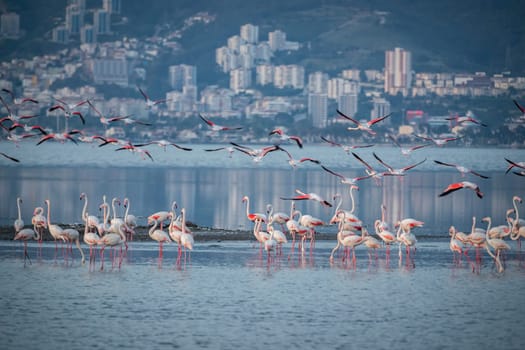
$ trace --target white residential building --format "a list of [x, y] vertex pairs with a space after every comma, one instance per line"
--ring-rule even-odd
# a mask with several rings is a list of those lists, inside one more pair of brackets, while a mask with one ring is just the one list
[[255, 44], [257, 44], [259, 40], [259, 30], [258, 26], [250, 24], [246, 24], [240, 27], [240, 35], [243, 40], [248, 43]]
[[310, 117], [312, 122], [312, 126], [316, 128], [322, 128], [326, 127], [327, 123], [328, 98], [326, 93], [308, 93], [308, 114]]
[[268, 40], [270, 47], [273, 51], [279, 51], [284, 49], [286, 45], [286, 33], [280, 30], [276, 30], [272, 32], [269, 32], [268, 36]]
[[314, 73], [308, 75], [308, 91], [313, 94], [327, 94], [328, 90], [328, 81], [329, 77], [328, 74], [321, 72], [314, 72]]
[[396, 95], [399, 91], [406, 97], [412, 85], [412, 75], [411, 52], [405, 50], [401, 48], [396, 48], [392, 51], [386, 51], [385, 56], [384, 91], [389, 94]]
[[251, 70], [247, 69], [240, 68], [230, 71], [230, 89], [234, 91], [236, 94], [241, 92], [245, 90], [250, 87], [252, 83], [251, 74]]
[[261, 65], [257, 65], [256, 68], [256, 84], [261, 85], [267, 85], [273, 83], [274, 66], [272, 65], [267, 64], [263, 64]]

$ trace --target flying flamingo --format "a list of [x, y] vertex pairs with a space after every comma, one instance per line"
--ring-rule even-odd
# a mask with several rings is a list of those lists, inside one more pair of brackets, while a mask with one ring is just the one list
[[73, 130], [73, 131], [61, 133], [50, 133], [42, 137], [37, 144], [38, 145], [39, 145], [46, 141], [53, 139], [62, 143], [63, 143], [68, 140], [72, 141], [73, 143], [78, 144], [78, 143], [71, 135], [78, 133], [80, 133], [76, 130]]
[[0, 95], [0, 101], [6, 109], [9, 115], [0, 119], [0, 124], [7, 120], [9, 120], [13, 122], [14, 123], [19, 122], [24, 119], [29, 119], [37, 117], [37, 115], [30, 115], [32, 116], [26, 115], [20, 116], [16, 114], [10, 109], [8, 105], [2, 97]]
[[199, 116], [208, 126], [211, 130], [213, 132], [223, 131], [236, 130], [240, 130], [243, 128], [241, 127], [231, 127], [219, 125], [213, 122], [210, 119], [203, 117], [200, 113]]
[[[500, 273], [504, 271], [504, 267], [500, 259], [500, 255], [502, 251], [510, 250], [510, 246], [506, 242], [501, 239], [497, 238], [489, 238], [489, 232], [491, 225], [491, 217], [485, 217], [481, 220], [488, 223], [486, 231], [486, 235], [485, 239], [487, 244], [485, 246], [488, 252], [495, 260], [497, 268]], [[495, 250], [495, 255], [490, 251], [489, 246]]]
[[362, 123], [346, 115], [339, 110], [336, 110], [339, 115], [344, 118], [356, 124], [356, 127], [349, 127], [346, 129], [351, 130], [360, 130], [367, 131], [369, 134], [374, 135], [377, 133], [371, 129], [372, 126], [377, 123], [389, 117], [392, 114], [388, 114], [384, 116], [376, 118], [364, 123]]
[[17, 197], [17, 204], [18, 216], [16, 220], [14, 221], [14, 225], [15, 233], [17, 233], [21, 230], [22, 230], [24, 226], [24, 222], [21, 216], [21, 208], [20, 204], [22, 203], [22, 199], [19, 197]]
[[524, 116], [525, 114], [525, 107], [524, 107], [521, 105], [515, 100], [513, 100], [513, 101], [516, 106], [521, 112]]
[[320, 161], [317, 160], [312, 158], [306, 157], [304, 157], [298, 160], [293, 158], [291, 154], [288, 151], [281, 147], [277, 145], [276, 144], [277, 149], [282, 151], [286, 153], [288, 157], [288, 162], [293, 169], [294, 169], [301, 163], [308, 161], [316, 164], [320, 164]]
[[431, 145], [429, 144], [423, 144], [410, 147], [403, 147], [392, 135], [388, 135], [388, 136], [398, 148], [400, 148], [402, 155], [407, 156], [409, 156], [413, 151], [426, 147]]
[[12, 103], [15, 105], [20, 105], [24, 103], [29, 102], [36, 104], [38, 104], [38, 102], [36, 99], [30, 98], [16, 98], [14, 92], [8, 89], [4, 88], [2, 88], [2, 91], [9, 94], [12, 100]]
[[510, 164], [506, 171], [506, 174], [513, 168], [515, 167], [520, 168], [525, 170], [525, 162], [517, 162], [510, 160], [506, 158], [504, 159]]
[[321, 135], [321, 139], [326, 142], [333, 146], [339, 147], [343, 149], [347, 154], [350, 154], [350, 152], [352, 149], [361, 148], [366, 148], [374, 146], [373, 144], [363, 145], [344, 145], [328, 139], [322, 136]]
[[327, 172], [331, 174], [340, 178], [340, 182], [343, 184], [350, 185], [350, 186], [358, 184], [357, 183], [357, 181], [371, 177], [372, 175], [363, 176], [361, 177], [349, 178], [344, 176], [329, 169], [323, 165], [321, 165], [321, 168]]
[[142, 157], [144, 160], [146, 157], [146, 156], [152, 161], [154, 161], [152, 156], [149, 151], [142, 149], [138, 148], [135, 146], [131, 144], [126, 144], [128, 145], [125, 145], [116, 149], [115, 150], [115, 151], [128, 150], [133, 153], [139, 153]]
[[389, 174], [392, 175], [397, 176], [401, 176], [405, 175], [405, 172], [421, 164], [426, 161], [426, 158], [423, 160], [417, 163], [403, 167], [403, 168], [396, 169], [386, 163], [380, 158], [379, 158], [375, 152], [373, 152], [373, 156], [387, 169]]
[[441, 197], [449, 194], [453, 192], [461, 189], [464, 188], [473, 190], [480, 199], [483, 198], [483, 194], [480, 190], [479, 186], [474, 183], [467, 181], [463, 181], [461, 182], [453, 183], [447, 186], [447, 187], [443, 192], [438, 195], [438, 197]]
[[152, 124], [150, 123], [137, 120], [133, 119], [129, 116], [116, 116], [118, 117], [113, 117], [108, 119], [108, 122], [111, 123], [119, 121], [121, 121], [126, 125], [137, 124], [147, 126], [151, 126]]
[[224, 150], [228, 152], [229, 159], [230, 158], [231, 158], [234, 151], [236, 150], [235, 147], [231, 146], [227, 146], [223, 147], [220, 147], [212, 149], [204, 149], [204, 151], [208, 152], [212, 152]]
[[167, 100], [165, 99], [151, 100], [147, 94], [139, 87], [137, 87], [141, 94], [144, 98], [146, 105], [146, 109], [150, 109], [155, 106], [161, 103], [167, 102]]
[[445, 118], [446, 120], [455, 121], [459, 126], [459, 124], [468, 123], [472, 123], [485, 127], [487, 127], [487, 125], [483, 123], [479, 120], [468, 114], [465, 116], [461, 116], [457, 115], [450, 117]]
[[452, 167], [456, 168], [461, 174], [463, 176], [465, 176], [465, 174], [470, 173], [476, 176], [486, 179], [490, 178], [489, 177], [481, 174], [461, 165], [450, 163], [446, 163], [438, 160], [434, 160], [435, 163], [445, 166]]
[[17, 232], [14, 238], [14, 240], [19, 240], [23, 241], [24, 247], [24, 268], [26, 265], [26, 260], [29, 260], [29, 263], [32, 264], [29, 256], [27, 250], [27, 241], [31, 239], [37, 240], [41, 240], [38, 232], [32, 228], [26, 228], [18, 231]]
[[253, 222], [257, 220], [259, 220], [263, 222], [267, 222], [267, 216], [266, 214], [258, 213], [250, 213], [249, 206], [250, 208], [250, 200], [248, 196], [243, 196], [242, 201], [244, 203], [246, 203], [246, 215], [248, 219], [249, 220]]
[[328, 207], [332, 207], [332, 204], [323, 198], [319, 195], [315, 193], [305, 193], [298, 189], [296, 189], [296, 193], [298, 193], [298, 195], [289, 198], [287, 197], [279, 197], [283, 200], [311, 200], [319, 202], [322, 206]]
[[273, 135], [276, 134], [280, 136], [280, 141], [292, 141], [296, 142], [299, 148], [303, 148], [303, 143], [302, 139], [298, 136], [291, 135], [287, 135], [281, 128], [276, 128], [269, 133], [269, 135]]
[[282, 148], [281, 147], [276, 145], [270, 146], [265, 147], [260, 149], [253, 149], [249, 147], [239, 145], [233, 142], [229, 142], [234, 146], [235, 149], [252, 157], [253, 161], [257, 163], [261, 161], [268, 153], [278, 150], [282, 150]]
[[449, 142], [458, 140], [462, 138], [463, 137], [449, 137], [439, 138], [435, 138], [424, 136], [422, 136], [414, 134], [414, 136], [418, 137], [418, 138], [433, 142], [435, 145], [440, 147], [448, 143]]
[[65, 117], [68, 118], [74, 116], [78, 116], [81, 120], [83, 125], [84, 123], [85, 125], [85, 120], [81, 112], [74, 110], [81, 106], [85, 104], [89, 104], [89, 100], [84, 100], [77, 103], [70, 104], [60, 99], [56, 98], [54, 99], [60, 103], [55, 105], [54, 105], [49, 108], [48, 111], [50, 112], [58, 109], [62, 110], [65, 114]]
[[171, 145], [172, 146], [178, 149], [185, 151], [192, 151], [192, 148], [190, 148], [184, 147], [172, 142], [170, 142], [166, 140], [156, 140], [141, 144], [136, 144], [133, 146], [137, 147], [141, 147], [153, 144], [157, 144], [159, 147], [163, 148], [164, 151], [166, 151], [166, 148]]

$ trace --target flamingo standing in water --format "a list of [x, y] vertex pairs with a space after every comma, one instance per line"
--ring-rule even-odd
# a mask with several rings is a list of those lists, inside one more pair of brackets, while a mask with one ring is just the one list
[[449, 229], [449, 235], [451, 236], [450, 240], [449, 245], [450, 250], [453, 252], [453, 262], [456, 266], [457, 265], [461, 264], [461, 257], [464, 253], [468, 260], [468, 257], [467, 250], [464, 249], [464, 244], [461, 240], [457, 238], [458, 231], [457, 231], [453, 225]]
[[80, 200], [85, 200], [84, 205], [82, 213], [82, 220], [86, 222], [86, 225], [90, 228], [97, 228], [100, 224], [99, 218], [93, 215], [88, 215], [87, 211], [88, 203], [88, 198], [86, 194], [87, 193], [82, 192], [80, 195]]
[[18, 216], [16, 220], [14, 221], [14, 225], [15, 233], [16, 233], [23, 229], [24, 225], [24, 222], [21, 216], [21, 208], [20, 204], [22, 203], [22, 199], [19, 197], [17, 197], [17, 204]]
[[169, 236], [164, 230], [158, 229], [157, 228], [157, 227], [159, 223], [157, 220], [153, 220], [153, 225], [148, 232], [150, 237], [151, 238], [159, 243], [159, 251], [158, 262], [159, 268], [162, 264], [163, 254], [163, 244], [166, 243], [170, 243], [171, 241], [170, 237]]
[[[487, 251], [495, 261], [497, 268], [500, 273], [504, 271], [504, 267], [500, 259], [500, 255], [502, 251], [510, 250], [510, 246], [506, 242], [501, 239], [497, 238], [490, 238], [489, 233], [491, 225], [491, 217], [485, 217], [481, 220], [488, 223], [485, 235], [486, 244], [485, 247]], [[495, 254], [491, 253], [489, 246], [495, 250]]]
[[123, 204], [126, 210], [125, 209], [124, 220], [124, 229], [128, 237], [128, 240], [132, 241], [135, 231], [134, 231], [137, 226], [137, 219], [135, 215], [131, 214], [129, 214], [130, 205], [130, 201], [128, 198], [124, 198]]
[[512, 220], [511, 239], [514, 240], [518, 240], [518, 245], [520, 252], [521, 250], [521, 237], [525, 237], [525, 222], [524, 220], [519, 218], [519, 212], [518, 208], [517, 203], [522, 203], [522, 199], [518, 196], [514, 196], [513, 199], [513, 205], [515, 214], [515, 218]]
[[56, 258], [58, 250], [58, 245], [57, 240], [62, 240], [60, 241], [65, 242], [66, 240], [63, 234], [63, 229], [59, 226], [55, 224], [52, 224], [50, 218], [50, 208], [51, 204], [49, 199], [46, 199], [45, 202], [47, 206], [47, 227], [49, 232], [53, 238], [55, 242], [55, 256], [54, 258], [56, 263]]
[[173, 212], [165, 211], [158, 211], [148, 216], [147, 220], [149, 226], [153, 221], [157, 221], [160, 225], [160, 230], [163, 230], [163, 222], [167, 220], [172, 218], [173, 214]]
[[[89, 268], [90, 270], [95, 267], [96, 249], [97, 245], [100, 243], [100, 236], [95, 232], [89, 230], [89, 226], [87, 220], [85, 220], [85, 226], [83, 238], [85, 245], [86, 243], [89, 247]], [[86, 211], [86, 215], [88, 214]]]
[[181, 241], [181, 245], [184, 250], [184, 260], [186, 263], [186, 255], [187, 251], [190, 251], [189, 255], [193, 249], [194, 245], [194, 240], [193, 236], [190, 231], [187, 230], [186, 225], [186, 213], [185, 208], [181, 208], [181, 224], [182, 232], [180, 240]]
[[381, 238], [383, 242], [386, 246], [386, 257], [387, 263], [390, 259], [390, 246], [397, 241], [397, 238], [395, 234], [390, 231], [383, 225], [381, 220], [377, 219], [374, 223], [374, 226], [376, 234]]
[[73, 242], [74, 242], [81, 255], [81, 263], [85, 265], [85, 256], [80, 244], [80, 234], [78, 230], [71, 228], [66, 228], [68, 229], [63, 229], [63, 235], [69, 247], [68, 248], [71, 253], [72, 251], [72, 246]]
[[114, 251], [112, 265], [114, 268], [116, 256], [116, 247], [120, 245], [119, 263], [118, 265], [120, 270], [123, 258], [122, 250], [122, 246], [126, 241], [126, 237], [123, 231], [119, 229], [118, 233], [111, 232], [107, 232], [104, 236], [102, 236], [98, 244], [103, 246], [100, 251], [101, 261], [101, 266], [100, 270], [103, 271], [104, 269], [104, 252], [106, 247], [111, 247]]
[[27, 250], [27, 243], [29, 239], [39, 240], [40, 238], [38, 231], [32, 228], [26, 228], [18, 231], [17, 232], [14, 238], [14, 240], [19, 240], [23, 241], [24, 249], [24, 268], [26, 265], [26, 260], [29, 260], [29, 263], [32, 264], [29, 256]]

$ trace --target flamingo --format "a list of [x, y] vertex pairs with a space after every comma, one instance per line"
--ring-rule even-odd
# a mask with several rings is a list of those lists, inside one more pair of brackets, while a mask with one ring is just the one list
[[326, 200], [316, 193], [305, 193], [298, 189], [296, 189], [296, 193], [298, 193], [298, 195], [290, 198], [284, 197], [279, 197], [283, 200], [311, 200], [319, 202], [322, 206], [328, 207], [332, 207], [332, 204]]
[[374, 169], [365, 161], [358, 155], [352, 151], [352, 155], [360, 162], [365, 166], [365, 172], [367, 173], [368, 177], [373, 177], [376, 181], [376, 182], [380, 180], [383, 176], [387, 175], [390, 173], [380, 172], [379, 172]]
[[373, 152], [373, 156], [388, 170], [388, 174], [391, 175], [397, 176], [401, 176], [405, 175], [405, 172], [425, 162], [426, 158], [423, 160], [417, 163], [403, 167], [403, 168], [396, 169], [386, 163], [380, 158], [379, 158], [375, 152]]
[[387, 261], [389, 260], [390, 256], [390, 245], [397, 241], [397, 239], [396, 235], [383, 226], [381, 220], [377, 219], [374, 223], [375, 232], [381, 239], [386, 246], [386, 257]]
[[516, 215], [514, 219], [512, 220], [511, 237], [512, 240], [518, 240], [518, 246], [521, 252], [521, 237], [525, 237], [525, 222], [524, 220], [519, 218], [519, 213], [517, 203], [522, 203], [522, 199], [521, 198], [517, 196], [513, 196], [513, 204], [515, 215]]
[[331, 263], [333, 263], [334, 257], [334, 255], [339, 249], [342, 245], [343, 239], [344, 239], [348, 236], [356, 236], [355, 232], [350, 229], [345, 227], [344, 223], [346, 220], [345, 216], [347, 211], [343, 211], [341, 214], [342, 216], [338, 223], [338, 230], [336, 238], [337, 242], [336, 246], [332, 249], [329, 259]]
[[153, 144], [157, 144], [159, 147], [163, 148], [164, 151], [166, 151], [166, 148], [171, 145], [172, 146], [178, 149], [185, 151], [192, 151], [192, 148], [190, 148], [184, 147], [172, 142], [170, 142], [166, 140], [154, 140], [149, 142], [141, 144], [135, 144], [134, 147], [141, 147]]
[[80, 244], [80, 234], [78, 230], [71, 228], [65, 228], [67, 229], [63, 229], [63, 235], [67, 243], [71, 246], [73, 242], [74, 242], [81, 255], [81, 262], [83, 266], [85, 263], [85, 256]]
[[150, 123], [137, 120], [130, 118], [130, 116], [116, 116], [118, 117], [113, 117], [108, 119], [109, 124], [110, 123], [114, 122], [121, 121], [126, 125], [137, 124], [147, 126], [151, 126], [152, 124]]
[[159, 267], [162, 263], [163, 253], [163, 244], [172, 242], [168, 234], [164, 231], [160, 229], [156, 229], [159, 223], [157, 220], [153, 220], [153, 225], [149, 230], [149, 234], [150, 238], [151, 238], [159, 243], [159, 252], [158, 261]]
[[381, 247], [379, 240], [378, 240], [374, 237], [370, 235], [369, 234], [366, 228], [367, 227], [362, 227], [362, 235], [364, 238], [363, 244], [367, 247], [369, 259], [369, 262], [372, 262], [372, 258], [370, 250], [374, 250], [375, 260], [377, 261], [378, 258], [377, 253], [377, 249]]
[[360, 230], [362, 225], [362, 221], [355, 215], [353, 214], [355, 210], [355, 201], [353, 193], [353, 190], [357, 190], [360, 189], [356, 186], [352, 185], [349, 190], [351, 201], [351, 210], [341, 210], [340, 208], [342, 204], [342, 196], [338, 193], [334, 195], [333, 199], [340, 198], [336, 206], [333, 216], [329, 222], [330, 224], [334, 223], [339, 222], [343, 219], [344, 225], [348, 225], [352, 227], [347, 227], [347, 229], [352, 230], [356, 229]]
[[167, 102], [167, 100], [165, 99], [151, 100], [147, 94], [139, 87], [137, 87], [139, 91], [144, 98], [146, 105], [146, 109], [150, 109], [154, 106], [155, 106], [161, 103]]
[[444, 145], [449, 142], [458, 140], [462, 138], [463, 137], [453, 137], [435, 138], [423, 136], [418, 135], [414, 134], [414, 136], [418, 137], [418, 138], [430, 141], [434, 143], [435, 145], [440, 147]]
[[243, 128], [241, 127], [231, 127], [219, 125], [211, 121], [210, 119], [206, 118], [200, 114], [199, 115], [199, 116], [207, 125], [211, 130], [213, 132], [223, 131], [236, 130], [240, 130]]
[[258, 213], [250, 213], [249, 206], [250, 208], [250, 201], [249, 197], [245, 195], [244, 197], [243, 195], [242, 202], [247, 204], [246, 205], [246, 215], [248, 219], [249, 220], [253, 222], [257, 220], [259, 220], [263, 222], [267, 222], [267, 216], [266, 214]]
[[47, 206], [47, 227], [49, 232], [53, 238], [55, 242], [55, 262], [58, 250], [58, 245], [57, 240], [61, 239], [64, 243], [66, 240], [63, 234], [63, 230], [59, 225], [53, 224], [51, 223], [50, 216], [50, 209], [51, 205], [49, 199], [46, 199], [45, 202]]
[[[101, 266], [100, 270], [103, 271], [104, 269], [104, 251], [106, 247], [111, 247], [115, 250], [117, 246], [120, 246], [119, 269], [121, 266], [123, 257], [122, 252], [122, 245], [126, 243], [126, 237], [123, 231], [119, 229], [118, 233], [109, 232], [102, 236], [98, 243], [98, 244], [103, 246], [100, 251], [101, 261]], [[113, 267], [114, 265], [114, 261], [116, 257], [116, 251], [113, 257]]]
[[426, 147], [431, 145], [429, 144], [423, 144], [410, 147], [402, 147], [400, 143], [391, 135], [387, 135], [400, 150], [402, 155], [407, 156], [409, 156], [413, 151]]
[[460, 182], [452, 183], [445, 188], [442, 193], [439, 194], [438, 197], [442, 197], [449, 194], [453, 192], [464, 188], [473, 190], [480, 199], [483, 198], [483, 194], [480, 189], [478, 185], [472, 182], [468, 181], [462, 181]]
[[330, 140], [322, 136], [321, 135], [321, 139], [326, 142], [333, 146], [339, 147], [343, 149], [346, 154], [350, 154], [350, 152], [352, 149], [361, 148], [366, 148], [374, 146], [373, 144], [361, 145], [344, 145]]
[[277, 256], [282, 254], [282, 246], [283, 244], [288, 242], [286, 237], [282, 230], [278, 230], [273, 228], [273, 221], [271, 218], [270, 221], [267, 226], [268, 226], [268, 231], [269, 231], [271, 235], [271, 239], [275, 240], [277, 244], [276, 251]]
[[456, 264], [460, 264], [461, 262], [461, 257], [464, 253], [468, 260], [468, 256], [467, 251], [464, 248], [465, 243], [461, 240], [457, 238], [457, 233], [461, 233], [456, 230], [454, 226], [449, 227], [449, 235], [451, 236], [450, 240], [449, 245], [450, 250], [453, 252], [453, 263]]
[[284, 230], [284, 226], [289, 219], [290, 221], [290, 216], [283, 212], [275, 212], [274, 214], [273, 209], [274, 211], [273, 205], [269, 204], [268, 204], [267, 208], [269, 221], [270, 223], [274, 223], [274, 222], [280, 225], [283, 230]]
[[18, 216], [16, 220], [14, 221], [14, 225], [15, 233], [16, 233], [23, 229], [24, 225], [24, 222], [21, 216], [21, 208], [20, 204], [22, 203], [22, 199], [19, 197], [17, 197], [17, 206]]
[[125, 145], [116, 149], [115, 150], [115, 151], [128, 150], [133, 153], [137, 153], [141, 155], [144, 160], [146, 157], [147, 156], [151, 161], [155, 161], [149, 151], [138, 148], [134, 145], [130, 144], [126, 144], [128, 145]]
[[262, 249], [266, 240], [270, 239], [270, 235], [268, 232], [262, 231], [261, 232], [261, 227], [263, 222], [261, 219], [257, 218], [254, 222], [254, 227], [253, 232], [256, 239], [260, 244], [261, 251]]
[[252, 160], [256, 163], [258, 163], [262, 161], [265, 156], [271, 152], [278, 150], [282, 150], [282, 148], [276, 145], [270, 146], [265, 147], [260, 149], [255, 149], [248, 147], [239, 145], [233, 142], [229, 142], [234, 146], [235, 149], [252, 157]]
[[130, 205], [130, 201], [128, 198], [124, 198], [123, 204], [126, 209], [124, 216], [124, 227], [127, 233], [129, 233], [129, 240], [133, 240], [134, 229], [137, 227], [137, 219], [135, 215], [131, 214], [129, 214]]
[[293, 158], [291, 154], [286, 150], [278, 145], [276, 145], [277, 149], [282, 151], [286, 153], [288, 157], [288, 162], [293, 169], [294, 169], [301, 163], [308, 161], [313, 163], [320, 164], [320, 161], [317, 160], [312, 158], [306, 157], [304, 157], [298, 160]]
[[349, 178], [344, 176], [329, 169], [323, 165], [321, 165], [321, 168], [327, 172], [331, 174], [340, 178], [341, 180], [340, 182], [343, 184], [353, 186], [351, 185], [356, 185], [357, 181], [371, 177], [372, 175], [363, 176], [361, 177]]
[[[300, 225], [308, 228], [309, 230], [310, 242], [310, 250], [312, 250], [315, 246], [315, 231], [316, 227], [324, 225], [324, 222], [320, 219], [308, 214], [304, 214], [306, 215], [301, 215], [298, 221]], [[303, 236], [303, 242], [305, 238], [306, 240], [306, 236], [307, 235]]]
[[491, 178], [489, 177], [481, 174], [466, 167], [456, 164], [450, 163], [446, 163], [438, 160], [434, 160], [435, 163], [445, 166], [452, 167], [456, 168], [461, 174], [463, 176], [465, 176], [465, 174], [470, 173], [476, 176], [486, 179]]
[[[500, 273], [504, 271], [504, 267], [500, 260], [500, 255], [502, 251], [510, 250], [510, 246], [506, 242], [501, 239], [497, 238], [490, 238], [489, 233], [491, 225], [491, 217], [484, 217], [481, 221], [487, 222], [487, 226], [485, 239], [487, 244], [485, 246], [488, 252], [495, 260], [497, 268]], [[490, 251], [489, 246], [495, 250], [495, 255]]]
[[[513, 168], [515, 167], [523, 169], [525, 169], [525, 162], [516, 162], [511, 160], [507, 158], [504, 159], [510, 164], [507, 169], [506, 172], [506, 174]], [[519, 175], [521, 175], [521, 173], [516, 173]]]
[[411, 252], [412, 246], [416, 251], [416, 246], [417, 240], [415, 236], [411, 231], [411, 227], [418, 227], [416, 226], [411, 226], [410, 224], [404, 225], [406, 224], [400, 224], [397, 232], [396, 237], [399, 243], [399, 254], [400, 264], [402, 259], [401, 244], [405, 245], [407, 257], [407, 265], [411, 257]]
[[506, 213], [506, 220], [507, 224], [505, 225], [499, 225], [491, 228], [489, 232], [489, 237], [494, 238], [503, 238], [510, 235], [512, 231], [512, 227], [513, 219], [509, 215], [516, 211], [513, 209], [508, 209]]
[[186, 254], [187, 250], [192, 251], [194, 246], [194, 240], [193, 236], [186, 228], [186, 216], [185, 218], [186, 213], [185, 208], [181, 208], [181, 224], [182, 232], [180, 240], [181, 241], [181, 245], [184, 249], [185, 262], [186, 260]]
[[231, 158], [233, 153], [236, 149], [232, 146], [226, 146], [224, 147], [220, 147], [212, 149], [204, 149], [204, 151], [208, 152], [212, 152], [224, 150], [228, 152], [229, 159], [230, 158]]
[[456, 115], [451, 117], [444, 118], [447, 120], [455, 121], [457, 125], [458, 124], [468, 123], [472, 123], [485, 127], [487, 127], [487, 125], [483, 123], [479, 120], [475, 118], [471, 115], [467, 115], [469, 114], [468, 112], [466, 116], [460, 116]]
[[86, 222], [86, 225], [90, 228], [97, 228], [100, 224], [99, 218], [93, 215], [88, 215], [87, 211], [88, 203], [88, 198], [86, 194], [87, 193], [82, 192], [80, 195], [80, 200], [85, 200], [82, 213], [82, 220]]
[[[85, 226], [83, 238], [85, 245], [86, 243], [89, 247], [89, 265], [90, 269], [95, 266], [96, 249], [97, 245], [99, 245], [101, 237], [95, 232], [89, 231], [89, 229], [88, 220], [85, 220]], [[88, 213], [85, 214], [88, 215]]]
[[160, 230], [164, 229], [163, 228], [163, 222], [167, 220], [172, 218], [173, 214], [173, 212], [165, 211], [158, 211], [148, 216], [147, 221], [149, 226], [153, 221], [158, 221], [160, 225]]
[[121, 230], [121, 228], [124, 224], [124, 220], [121, 218], [117, 217], [116, 209], [115, 205], [118, 203], [119, 207], [121, 203], [119, 198], [115, 197], [112, 200], [111, 204], [113, 213], [113, 217], [110, 221], [110, 226], [109, 231], [118, 234]]
[[36, 104], [40, 103], [35, 99], [31, 98], [16, 98], [14, 92], [6, 88], [2, 88], [1, 90], [6, 93], [9, 94], [12, 100], [12, 103], [15, 105], [20, 105], [24, 103], [29, 102]]
[[31, 239], [38, 240], [40, 240], [40, 236], [37, 230], [36, 230], [32, 228], [27, 228], [17, 231], [14, 240], [19, 240], [23, 241], [24, 247], [24, 268], [26, 265], [26, 260], [29, 260], [29, 263], [32, 264], [29, 256], [27, 250], [27, 241]]
[[45, 135], [37, 142], [37, 146], [49, 140], [53, 139], [60, 142], [60, 143], [64, 143], [65, 141], [69, 140], [76, 144], [78, 144], [78, 143], [71, 135], [79, 133], [79, 131], [75, 130], [73, 130], [69, 132], [59, 133], [50, 133], [46, 135]]
[[346, 129], [351, 130], [360, 130], [367, 131], [370, 135], [374, 135], [377, 133], [371, 129], [372, 126], [377, 123], [389, 117], [392, 114], [388, 114], [384, 116], [376, 118], [364, 123], [362, 123], [346, 115], [339, 110], [336, 110], [339, 115], [344, 118], [356, 124], [356, 127], [349, 127]]
[[303, 148], [303, 143], [302, 139], [298, 136], [291, 135], [287, 135], [281, 128], [276, 128], [269, 133], [269, 135], [273, 135], [276, 134], [280, 136], [280, 141], [292, 141], [296, 142], [299, 148]]
[[480, 267], [481, 263], [481, 256], [480, 249], [486, 247], [486, 237], [485, 230], [480, 228], [475, 227], [476, 222], [476, 218], [477, 217], [473, 216], [472, 221], [472, 225], [471, 232], [467, 236], [470, 245], [474, 246], [476, 250], [476, 262]]
[[346, 235], [341, 241], [341, 245], [346, 248], [344, 249], [348, 252], [345, 255], [344, 259], [349, 259], [350, 249], [352, 252], [352, 258], [351, 262], [353, 267], [355, 268], [356, 267], [356, 263], [355, 248], [356, 247], [364, 243], [365, 241], [364, 231], [362, 231], [361, 235]]
[[48, 111], [50, 112], [58, 109], [62, 110], [65, 114], [65, 117], [68, 118], [74, 116], [78, 116], [81, 120], [83, 125], [84, 123], [85, 125], [85, 120], [81, 112], [74, 110], [81, 106], [85, 104], [89, 104], [89, 100], [84, 100], [77, 103], [69, 104], [64, 101], [57, 98], [54, 99], [60, 103], [55, 105], [54, 105], [49, 108]]

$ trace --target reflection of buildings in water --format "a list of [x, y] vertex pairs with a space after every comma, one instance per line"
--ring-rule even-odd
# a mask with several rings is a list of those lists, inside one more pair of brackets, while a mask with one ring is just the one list
[[[336, 203], [331, 199], [337, 192], [343, 196], [342, 208], [350, 210], [351, 204], [348, 185], [340, 184], [340, 179], [315, 167], [292, 169], [271, 169], [255, 167], [235, 169], [205, 168], [137, 168], [115, 167], [110, 168], [94, 167], [89, 168], [63, 167], [4, 167], [0, 176], [0, 191], [3, 199], [0, 203], [0, 223], [9, 226], [17, 215], [15, 203], [17, 196], [23, 197], [22, 216], [29, 223], [34, 207], [44, 206], [44, 200], [48, 198], [52, 201], [52, 221], [59, 223], [80, 223], [83, 204], [79, 199], [80, 192], [85, 192], [89, 199], [88, 212], [101, 218], [102, 214], [98, 208], [105, 194], [109, 203], [113, 197], [131, 199], [131, 213], [139, 217], [139, 225], [146, 225], [146, 217], [153, 212], [170, 209], [172, 201], [177, 201], [179, 208], [186, 207], [189, 220], [202, 226], [231, 229], [252, 229], [253, 225], [246, 217], [246, 206], [240, 201], [244, 195], [250, 196], [250, 211], [265, 212], [267, 204], [272, 204], [275, 211], [290, 212], [291, 201], [279, 199], [283, 196], [295, 195], [295, 189], [318, 194], [333, 202], [334, 207], [326, 208], [314, 201], [296, 201], [296, 207], [304, 214], [309, 214], [327, 221], [333, 215]], [[384, 177], [380, 186], [370, 179], [359, 181], [359, 191], [354, 192], [356, 203], [356, 213], [372, 233], [374, 220], [381, 217], [381, 203], [385, 203], [387, 210], [386, 219], [392, 226], [399, 219], [411, 217], [425, 222], [425, 226], [417, 232], [437, 234], [446, 234], [451, 224], [459, 230], [469, 231], [472, 217], [492, 216], [494, 224], [504, 224], [506, 210], [512, 207], [512, 196], [523, 192], [521, 177], [496, 173], [488, 174], [492, 178], [487, 180], [476, 180], [485, 195], [483, 199], [479, 199], [470, 191], [458, 191], [445, 197], [437, 196], [449, 183], [459, 181], [462, 177], [455, 172], [412, 171], [403, 177]], [[341, 171], [345, 176], [353, 177], [362, 175], [362, 169]], [[118, 216], [124, 216], [124, 207], [117, 207]], [[330, 233], [333, 228], [322, 227], [321, 231]]]

